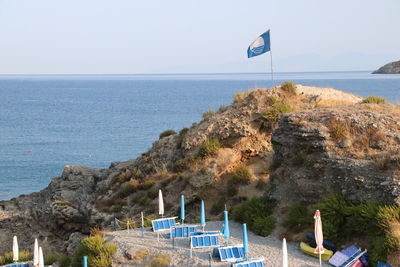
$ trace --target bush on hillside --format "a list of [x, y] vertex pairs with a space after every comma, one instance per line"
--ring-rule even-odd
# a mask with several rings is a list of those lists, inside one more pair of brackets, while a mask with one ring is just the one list
[[247, 223], [249, 229], [258, 235], [267, 236], [273, 231], [276, 222], [273, 216], [272, 217], [273, 210], [276, 204], [276, 201], [265, 197], [255, 197], [241, 203], [234, 207], [232, 213], [233, 219], [241, 223]]
[[235, 168], [232, 174], [231, 181], [232, 182], [235, 184], [240, 184], [245, 185], [250, 183], [252, 178], [252, 176], [247, 166], [243, 164]]
[[296, 87], [297, 87], [295, 83], [293, 82], [287, 81], [281, 84], [281, 89], [286, 92], [292, 95], [297, 95]]
[[377, 96], [368, 96], [368, 97], [362, 100], [362, 103], [379, 104], [386, 104], [387, 102], [387, 100], [381, 97]]
[[211, 110], [204, 112], [202, 116], [203, 119], [206, 119], [212, 117], [216, 112], [214, 110]]
[[159, 135], [159, 139], [161, 139], [168, 136], [176, 134], [177, 133], [173, 130], [166, 130]]
[[88, 256], [88, 265], [92, 267], [110, 267], [112, 260], [112, 258], [116, 251], [116, 246], [114, 243], [110, 243], [106, 242], [105, 238], [101, 236], [89, 236], [91, 237], [86, 237], [81, 240], [80, 244], [77, 249], [72, 264], [73, 267], [82, 267], [82, 260], [83, 256]]
[[274, 104], [271, 107], [265, 111], [261, 112], [260, 116], [258, 120], [260, 122], [261, 126], [260, 125], [261, 130], [272, 130], [278, 122], [281, 115], [287, 113], [291, 112], [292, 110], [291, 106], [286, 103], [282, 102], [278, 102]]
[[236, 103], [238, 103], [244, 100], [251, 92], [251, 90], [248, 90], [244, 92], [238, 92], [234, 94], [233, 102]]
[[200, 147], [198, 152], [197, 155], [200, 158], [205, 158], [209, 156], [215, 155], [218, 151], [220, 149], [221, 145], [218, 139], [207, 139]]

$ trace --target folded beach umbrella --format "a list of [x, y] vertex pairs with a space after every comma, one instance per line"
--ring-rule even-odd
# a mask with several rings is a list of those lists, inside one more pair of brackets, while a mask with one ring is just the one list
[[204, 202], [205, 201], [201, 200], [200, 211], [200, 223], [203, 228], [204, 231], [204, 226], [206, 225], [205, 218], [205, 213]]
[[288, 267], [288, 260], [287, 247], [286, 240], [287, 239], [283, 238], [282, 249], [282, 267]]
[[181, 206], [180, 215], [180, 219], [182, 220], [182, 224], [185, 218], [185, 206], [184, 195], [181, 195]]
[[34, 247], [33, 260], [34, 267], [38, 267], [39, 261], [39, 252], [38, 241], [35, 237]]
[[12, 247], [13, 255], [13, 261], [16, 262], [19, 260], [19, 249], [18, 245], [17, 236], [14, 236], [13, 239], [13, 249]]
[[40, 267], [44, 267], [44, 260], [42, 248], [43, 247], [39, 247], [39, 259], [38, 263], [39, 261], [38, 266]]
[[243, 249], [245, 257], [247, 257], [249, 252], [248, 243], [247, 228], [246, 224], [243, 224], [242, 226], [243, 242]]
[[229, 224], [228, 215], [228, 211], [225, 210], [224, 213], [224, 223], [222, 231], [224, 238], [229, 239], [230, 237]]
[[314, 253], [319, 254], [319, 259], [320, 265], [321, 267], [321, 254], [324, 254], [323, 239], [322, 223], [321, 220], [320, 211], [318, 210], [316, 210], [314, 217], [314, 231], [316, 243], [316, 248], [314, 252]]
[[161, 189], [159, 191], [159, 198], [158, 200], [159, 204], [158, 202], [159, 206], [159, 214], [162, 218], [164, 214], [164, 206], [163, 197]]

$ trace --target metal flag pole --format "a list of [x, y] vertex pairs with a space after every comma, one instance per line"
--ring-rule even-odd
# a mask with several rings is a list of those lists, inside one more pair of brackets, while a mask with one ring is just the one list
[[270, 57], [271, 71], [271, 75], [272, 87], [274, 87], [274, 83], [273, 70], [273, 60], [272, 53], [271, 38], [271, 30], [269, 34], [270, 40]]

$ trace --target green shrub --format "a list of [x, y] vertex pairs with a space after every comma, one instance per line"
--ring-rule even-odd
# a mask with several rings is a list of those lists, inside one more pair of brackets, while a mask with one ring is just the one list
[[251, 92], [251, 90], [248, 90], [244, 92], [238, 92], [234, 94], [233, 102], [236, 103], [238, 103], [244, 100]]
[[72, 265], [75, 267], [82, 267], [82, 260], [83, 256], [88, 256], [88, 265], [92, 267], [109, 267], [111, 264], [113, 255], [116, 251], [116, 245], [113, 243], [107, 243], [104, 237], [100, 236], [93, 236], [89, 237], [86, 237], [82, 239], [80, 244], [77, 249]]
[[155, 182], [155, 181], [148, 179], [149, 180], [145, 180], [143, 183], [139, 184], [137, 188], [139, 189], [137, 190], [147, 190], [154, 186]]
[[252, 176], [247, 166], [243, 164], [240, 165], [234, 169], [231, 179], [232, 182], [236, 184], [241, 184], [245, 185], [250, 183], [252, 178]]
[[214, 110], [211, 110], [204, 112], [202, 116], [203, 119], [207, 119], [213, 116], [216, 112]]
[[161, 139], [168, 136], [176, 134], [177, 133], [173, 130], [166, 130], [159, 135], [159, 139]]
[[247, 223], [249, 229], [256, 233], [256, 234], [265, 236], [270, 234], [272, 232], [275, 225], [275, 221], [272, 215], [274, 208], [276, 204], [276, 201], [265, 197], [254, 197], [239, 204], [233, 208], [232, 215], [233, 219], [241, 223]]
[[158, 217], [154, 215], [148, 215], [150, 216], [146, 216], [144, 219], [144, 227], [152, 227], [152, 220], [158, 219]]
[[207, 139], [200, 147], [198, 152], [197, 155], [198, 157], [203, 158], [214, 155], [217, 153], [221, 146], [221, 145], [218, 139]]
[[121, 186], [118, 193], [118, 197], [123, 198], [127, 197], [128, 196], [137, 191], [139, 186], [139, 182], [136, 180], [131, 180], [127, 182], [126, 182], [123, 184]]
[[369, 96], [361, 101], [363, 102], [361, 103], [365, 103], [380, 104], [386, 104], [387, 102], [387, 100], [381, 97], [377, 96]]
[[286, 92], [292, 95], [297, 95], [296, 87], [297, 87], [295, 83], [293, 82], [287, 81], [281, 84], [281, 89]]
[[173, 168], [172, 168], [174, 172], [182, 172], [187, 169], [187, 168], [189, 164], [189, 160], [185, 158], [177, 160], [173, 166]]
[[253, 232], [261, 236], [263, 236], [265, 237], [271, 234], [275, 227], [276, 223], [276, 219], [272, 216], [269, 216], [265, 217], [260, 217], [256, 218], [252, 224], [251, 229]]
[[159, 192], [159, 188], [155, 187], [151, 187], [151, 188], [147, 190], [147, 196], [151, 199], [156, 199], [154, 198], [158, 197]]
[[122, 205], [116, 204], [118, 205], [115, 205], [111, 206], [111, 212], [116, 213], [120, 212], [122, 209], [123, 208]]
[[181, 138], [184, 138], [187, 134], [189, 130], [189, 128], [184, 128], [180, 130], [179, 135]]
[[[23, 251], [19, 251], [19, 261], [21, 262], [25, 261], [29, 261], [33, 259], [33, 253], [28, 250], [21, 250]], [[0, 264], [4, 265], [6, 264], [13, 263], [13, 253], [11, 252], [7, 252], [2, 256], [0, 256]]]
[[150, 198], [142, 192], [138, 192], [137, 194], [133, 195], [132, 199], [131, 200], [131, 205], [139, 204], [144, 206], [149, 205], [151, 205], [152, 202]]
[[170, 257], [168, 255], [162, 254], [158, 254], [153, 258], [147, 266], [150, 267], [165, 267], [170, 265]]
[[70, 257], [66, 255], [61, 255], [58, 260], [58, 261], [60, 265], [60, 267], [67, 267], [71, 266], [72, 261]]
[[44, 265], [51, 265], [56, 262], [58, 261], [59, 257], [57, 254], [53, 254], [49, 253], [51, 254], [45, 254], [44, 257]]
[[272, 130], [272, 129], [278, 122], [281, 115], [287, 113], [291, 112], [292, 110], [291, 106], [286, 103], [282, 102], [278, 102], [278, 103], [273, 104], [270, 108], [265, 111], [261, 112], [260, 116], [258, 119], [259, 123], [260, 121], [261, 127], [259, 127], [263, 130]]
[[132, 173], [128, 171], [129, 172], [123, 172], [116, 176], [116, 180], [120, 183], [126, 182], [130, 180], [132, 176]]
[[289, 210], [286, 218], [283, 224], [286, 228], [292, 232], [300, 232], [304, 230], [305, 229], [312, 229], [313, 220], [313, 216], [308, 210], [306, 205], [301, 203], [297, 203], [289, 207]]
[[272, 105], [278, 102], [278, 98], [274, 95], [271, 95], [266, 97], [266, 101], [268, 105]]

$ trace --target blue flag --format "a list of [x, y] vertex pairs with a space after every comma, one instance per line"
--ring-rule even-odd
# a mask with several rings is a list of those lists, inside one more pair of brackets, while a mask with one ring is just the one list
[[247, 52], [248, 58], [249, 58], [260, 55], [269, 51], [270, 51], [270, 30], [268, 30], [257, 38], [256, 40], [252, 42], [248, 48]]

